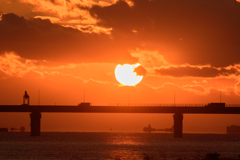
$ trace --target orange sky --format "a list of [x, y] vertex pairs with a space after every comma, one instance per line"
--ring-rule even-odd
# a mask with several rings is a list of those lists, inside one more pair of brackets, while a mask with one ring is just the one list
[[[104, 1], [44, 0], [0, 0], [0, 86], [1, 94], [0, 105], [21, 104], [25, 89], [30, 96], [30, 104], [38, 104], [38, 94], [40, 89], [40, 104], [59, 105], [76, 105], [83, 101], [85, 90], [85, 100], [95, 105], [128, 104], [130, 99], [130, 104], [173, 104], [175, 91], [175, 102], [183, 104], [203, 104], [213, 102], [219, 102], [221, 93], [221, 101], [230, 104], [240, 104], [240, 83], [239, 79], [240, 67], [240, 3], [235, 0], [160, 0], [134, 0], [124, 1], [108, 0]], [[173, 123], [172, 114], [42, 114], [42, 131], [109, 131], [110, 127], [115, 131], [135, 131], [142, 132], [142, 128], [150, 123], [154, 128], [164, 128], [171, 127]], [[227, 125], [240, 125], [238, 115], [184, 115], [183, 128], [184, 132], [224, 133]], [[134, 87], [120, 86], [115, 77], [114, 72], [116, 65], [125, 63], [134, 64], [139, 62], [146, 72], [142, 81]], [[0, 113], [0, 127], [16, 127], [25, 126], [28, 131], [30, 120], [29, 114], [22, 114]]]

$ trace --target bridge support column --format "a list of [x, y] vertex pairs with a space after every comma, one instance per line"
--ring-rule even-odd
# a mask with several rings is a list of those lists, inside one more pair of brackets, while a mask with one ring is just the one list
[[182, 138], [182, 127], [183, 115], [180, 113], [176, 113], [173, 115], [174, 121], [174, 138]]
[[40, 125], [41, 113], [39, 112], [33, 112], [30, 114], [31, 122], [31, 136], [40, 136]]

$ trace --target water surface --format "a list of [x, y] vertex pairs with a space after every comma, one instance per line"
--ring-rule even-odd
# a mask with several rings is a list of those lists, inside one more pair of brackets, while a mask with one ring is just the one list
[[106, 160], [123, 159], [142, 160], [145, 154], [155, 159], [163, 160], [190, 159], [201, 159], [208, 153], [219, 153], [221, 157], [237, 158], [240, 153], [240, 135], [210, 134], [184, 134], [182, 138], [173, 138], [173, 134], [155, 133], [147, 134], [149, 133], [88, 133], [84, 132], [80, 133], [76, 132], [69, 133], [65, 132], [43, 132], [40, 137], [31, 137], [30, 133], [11, 132], [7, 133], [0, 133], [0, 160], [12, 159], [17, 160], [27, 159], [42, 160], [44, 159], [49, 160], [75, 159], [92, 160]]

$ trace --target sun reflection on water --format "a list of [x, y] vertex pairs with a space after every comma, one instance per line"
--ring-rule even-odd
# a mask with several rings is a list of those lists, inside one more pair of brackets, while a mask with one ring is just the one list
[[115, 136], [114, 137], [114, 138], [107, 142], [110, 144], [113, 145], [144, 145], [144, 142], [140, 139], [137, 137], [122, 135], [117, 135]]
[[140, 147], [144, 146], [144, 142], [140, 137], [136, 136], [129, 135], [125, 133], [123, 134], [116, 134], [111, 136], [111, 139], [109, 136], [108, 143], [111, 147], [111, 152], [110, 150], [108, 159], [121, 160], [142, 160], [144, 156], [142, 152], [138, 150], [135, 149], [138, 148], [142, 148]]

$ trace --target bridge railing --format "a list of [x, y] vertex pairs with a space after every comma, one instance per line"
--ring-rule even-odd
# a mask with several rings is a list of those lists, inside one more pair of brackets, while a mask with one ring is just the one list
[[240, 107], [240, 104], [226, 104], [225, 107]]
[[[152, 103], [110, 103], [109, 106], [124, 106], [129, 107], [127, 106], [136, 107], [144, 106], [155, 107], [205, 107], [209, 105], [207, 104], [168, 104]], [[240, 107], [240, 104], [225, 104], [225, 107]]]
[[137, 106], [136, 107], [142, 106], [157, 107], [204, 107], [208, 104], [162, 104], [158, 103], [160, 104], [156, 103], [109, 103], [109, 106], [127, 106], [125, 107], [129, 106], [133, 107]]

